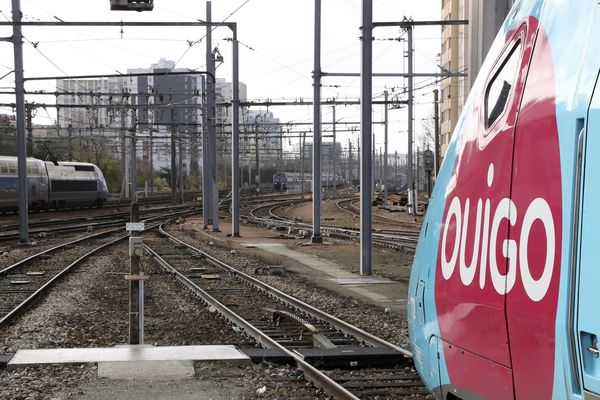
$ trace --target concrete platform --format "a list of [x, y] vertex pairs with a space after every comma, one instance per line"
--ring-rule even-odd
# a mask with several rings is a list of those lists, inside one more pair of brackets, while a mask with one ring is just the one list
[[[353, 268], [335, 261], [310, 253], [310, 245], [298, 246], [298, 239], [282, 239], [268, 230], [254, 226], [244, 225], [240, 227], [241, 237], [234, 238], [227, 235], [231, 228], [230, 223], [221, 221], [221, 232], [207, 232], [201, 229], [201, 221], [189, 220], [183, 229], [193, 232], [206, 239], [217, 242], [226, 247], [244, 251], [248, 254], [255, 254], [283, 265], [288, 269], [320, 285], [351, 297], [355, 297], [402, 315], [406, 314], [408, 280], [410, 269], [406, 269], [406, 279], [391, 279], [374, 276], [366, 277], [358, 275]], [[317, 246], [327, 252], [330, 247], [332, 251], [336, 246], [326, 243]]]
[[49, 364], [68, 364], [99, 363], [99, 371], [109, 377], [120, 377], [125, 378], [134, 373], [141, 376], [145, 373], [159, 375], [168, 373], [169, 368], [177, 369], [179, 375], [193, 374], [193, 361], [213, 361], [250, 362], [250, 358], [233, 346], [221, 345], [208, 345], [206, 346], [165, 346], [161, 347], [145, 346], [123, 346], [107, 348], [91, 348], [47, 349], [18, 350], [8, 364], [6, 368], [11, 369]]

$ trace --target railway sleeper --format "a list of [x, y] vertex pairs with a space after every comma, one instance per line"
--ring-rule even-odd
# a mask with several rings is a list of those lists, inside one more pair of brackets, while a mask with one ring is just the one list
[[295, 350], [305, 359], [303, 360], [312, 365], [318, 365], [320, 369], [353, 369], [376, 368], [392, 368], [407, 365], [407, 357], [402, 353], [389, 348], [371, 347], [354, 347], [318, 348], [313, 348], [301, 349]]

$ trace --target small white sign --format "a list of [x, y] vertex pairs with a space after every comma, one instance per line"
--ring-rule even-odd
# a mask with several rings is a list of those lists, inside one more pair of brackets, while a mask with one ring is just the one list
[[138, 222], [134, 223], [126, 223], [126, 230], [129, 231], [144, 231], [145, 227], [145, 224], [142, 222]]

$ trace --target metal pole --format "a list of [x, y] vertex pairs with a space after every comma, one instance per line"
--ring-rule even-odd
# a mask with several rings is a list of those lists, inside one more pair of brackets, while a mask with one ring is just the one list
[[28, 245], [28, 202], [27, 183], [26, 166], [27, 158], [25, 140], [25, 121], [24, 98], [23, 61], [21, 22], [22, 15], [20, 5], [20, 0], [12, 0], [13, 36], [15, 76], [17, 137], [18, 169], [19, 217], [19, 245]]
[[258, 125], [257, 120], [259, 116], [258, 114], [255, 118], [255, 163], [256, 175], [255, 179], [256, 187], [256, 195], [258, 196], [260, 192], [260, 171], [259, 148]]
[[395, 183], [396, 191], [399, 191], [401, 184], [400, 186], [399, 175], [399, 165], [398, 154], [396, 150], [394, 154], [395, 170]]
[[32, 116], [33, 106], [29, 104], [26, 103], [26, 118], [27, 140], [27, 154], [32, 155], [33, 155], [33, 129]]
[[154, 192], [154, 184], [153, 180], [154, 176], [153, 167], [153, 130], [151, 126], [149, 128], [149, 167], [150, 187], [150, 191], [152, 195]]
[[420, 182], [419, 178], [420, 166], [420, 148], [417, 146], [415, 165], [416, 172], [415, 173], [415, 188], [414, 190], [415, 194], [414, 211], [414, 215], [418, 214], [417, 213], [418, 203], [419, 181]]
[[384, 110], [384, 153], [383, 166], [384, 174], [383, 172], [384, 198], [384, 204], [387, 205], [388, 201], [387, 202], [388, 190], [388, 104], [387, 106], [388, 98], [388, 92], [384, 90], [384, 97], [385, 101]]
[[371, 163], [372, 161], [371, 174], [372, 193], [371, 202], [375, 201], [376, 195], [376, 181], [375, 176], [377, 168], [376, 148], [375, 137], [375, 132], [372, 132], [372, 154]]
[[379, 149], [378, 166], [378, 176], [377, 180], [381, 185], [382, 183], [382, 178], [383, 174], [382, 172], [383, 158], [382, 149], [380, 145]]
[[[56, 125], [57, 137], [60, 137], [60, 109], [57, 105], [56, 110], [57, 116], [56, 121]], [[58, 105], [58, 94], [56, 97], [56, 102]], [[73, 161], [71, 160], [70, 160], [68, 161]]]
[[362, 161], [361, 155], [361, 151], [360, 142], [362, 138], [359, 134], [359, 138], [357, 138], [357, 166], [358, 172], [357, 170], [358, 178], [360, 181], [361, 172], [360, 167], [361, 169], [361, 159]]
[[370, 275], [372, 264], [372, 222], [371, 218], [372, 174], [371, 154], [372, 126], [372, 38], [373, 24], [372, 20], [373, 6], [373, 0], [362, 0], [362, 24], [361, 51], [362, 55], [361, 70], [361, 98], [360, 102], [361, 112], [361, 172], [360, 183], [361, 187], [360, 198], [360, 275]]
[[[140, 336], [141, 331], [140, 326], [141, 316], [140, 311], [140, 282], [139, 278], [140, 272], [140, 257], [131, 252], [131, 243], [130, 245], [130, 276], [128, 277], [129, 281], [129, 345], [142, 344], [143, 340]], [[130, 221], [134, 223], [139, 221], [139, 207], [137, 203], [133, 202], [131, 204], [131, 210]], [[130, 236], [130, 243], [134, 237], [138, 236], [135, 231], [131, 231]]]
[[184, 155], [183, 148], [183, 139], [180, 126], [177, 127], [178, 149], [178, 170], [177, 177], [180, 195], [180, 201], [182, 205], [184, 202], [184, 180], [183, 159]]
[[[125, 120], [125, 108], [123, 102], [123, 107], [121, 111], [121, 160], [120, 160], [122, 184], [122, 194], [121, 199], [128, 198], [129, 187], [127, 178], [128, 174], [127, 169], [127, 154], [126, 147]], [[124, 100], [122, 98], [122, 103]], [[71, 124], [68, 125], [71, 126]]]
[[280, 131], [280, 135], [279, 142], [280, 140], [279, 157], [279, 171], [281, 174], [281, 179], [282, 179], [280, 187], [280, 191], [282, 192], [284, 191], [283, 186], [284, 167], [283, 166], [283, 131]]
[[[137, 128], [136, 119], [136, 111], [135, 106], [132, 110], [131, 133], [131, 173], [130, 171], [131, 186], [130, 193], [131, 203], [137, 203], [137, 142], [136, 132]], [[132, 105], [136, 105], [136, 98], [134, 95], [132, 98]]]
[[351, 185], [353, 180], [353, 169], [352, 150], [352, 143], [350, 139], [348, 139], [348, 147], [349, 151], [348, 160], [348, 185]]
[[418, 197], [419, 191], [419, 181], [420, 165], [419, 159], [421, 158], [421, 150], [418, 145], [417, 148], [417, 157], [415, 161], [415, 194], [417, 198], [417, 201], [415, 201], [415, 216], [417, 213], [417, 204], [419, 196]]
[[314, 38], [314, 60], [313, 83], [314, 89], [313, 104], [313, 169], [312, 173], [313, 177], [312, 181], [313, 203], [312, 201], [313, 221], [313, 228], [312, 243], [322, 243], [320, 226], [321, 188], [321, 67], [320, 63], [321, 51], [321, 0], [315, 0], [315, 15]]
[[211, 212], [210, 211], [210, 194], [209, 171], [208, 130], [208, 125], [207, 88], [205, 76], [201, 76], [202, 96], [202, 189], [203, 211], [203, 228], [208, 229]]
[[[69, 161], [73, 161], [73, 154], [72, 135], [72, 125], [70, 122], [68, 125], [68, 155]], [[122, 155], [122, 159], [124, 158], [123, 155]], [[122, 150], [122, 154], [123, 154], [123, 148]]]
[[176, 111], [171, 109], [171, 143], [170, 147], [171, 153], [171, 193], [171, 202], [174, 206], [176, 203], [177, 179], [178, 173], [177, 174], [176, 156], [176, 138], [175, 134], [176, 126]]
[[301, 190], [301, 198], [304, 199], [304, 174], [305, 166], [304, 162], [305, 158], [305, 139], [306, 133], [304, 132], [302, 133], [301, 144], [301, 166], [300, 170]]
[[440, 154], [440, 135], [439, 112], [439, 108], [438, 89], [434, 89], [433, 94], [434, 92], [434, 146], [435, 174], [436, 178], [438, 173], [441, 161]]
[[408, 191], [408, 200], [409, 206], [407, 207], [411, 215], [416, 215], [416, 197], [414, 191], [413, 162], [413, 108], [414, 104], [413, 87], [413, 26], [407, 26], [406, 29], [407, 33], [408, 57], [408, 132], [408, 163], [407, 167]]
[[232, 94], [232, 171], [232, 237], [240, 237], [240, 178], [241, 174], [239, 148], [239, 60], [239, 44], [237, 38], [237, 29], [233, 31], [233, 49]]
[[337, 151], [336, 144], [336, 108], [334, 104], [333, 109], [333, 198], [335, 201], [336, 197], [336, 188], [337, 184], [336, 173]]
[[[216, 153], [217, 149], [216, 132], [216, 105], [215, 81], [209, 79], [208, 82], [208, 135], [210, 163], [210, 175], [209, 175], [211, 199], [211, 215], [212, 229], [215, 233], [219, 231], [218, 187], [217, 182], [217, 161]], [[207, 59], [207, 69], [209, 76], [215, 77], [215, 65], [214, 58], [212, 54], [212, 23], [211, 2], [207, 0], [206, 7], [207, 28], [206, 33], [207, 51], [206, 55]]]

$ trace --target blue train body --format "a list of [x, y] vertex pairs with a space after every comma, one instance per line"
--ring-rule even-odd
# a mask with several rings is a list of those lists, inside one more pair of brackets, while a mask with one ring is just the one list
[[[104, 177], [100, 169], [95, 164], [71, 162], [60, 162], [56, 163], [46, 162], [32, 158], [27, 158], [27, 165], [28, 206], [30, 210], [35, 211], [51, 208], [84, 207], [89, 206], [101, 206], [108, 199], [108, 191]], [[18, 186], [17, 157], [1, 157], [0, 158], [0, 211], [4, 212], [18, 210]]]
[[597, 251], [600, 236], [600, 159], [594, 155], [600, 148], [600, 3], [596, 0], [524, 0], [516, 1], [492, 46], [469, 95], [443, 161], [422, 228], [411, 275], [408, 304], [408, 322], [416, 368], [433, 394], [442, 399], [600, 399], [600, 320], [597, 309], [600, 274]]

